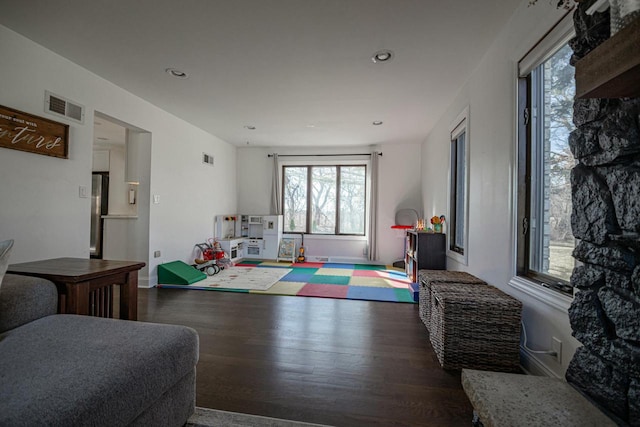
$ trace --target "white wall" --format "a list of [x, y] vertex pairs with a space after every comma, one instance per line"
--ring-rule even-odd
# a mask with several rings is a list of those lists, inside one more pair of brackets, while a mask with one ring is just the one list
[[[235, 170], [236, 164], [236, 148], [223, 141], [179, 119], [4, 27], [0, 26], [0, 71], [3, 83], [0, 87], [0, 104], [37, 115], [64, 122], [64, 118], [55, 117], [43, 112], [45, 89], [86, 106], [85, 124], [70, 123], [70, 159], [61, 159], [1, 148], [0, 156], [0, 239], [11, 238], [16, 240], [10, 262], [20, 262], [64, 256], [89, 258], [90, 198], [78, 198], [79, 186], [91, 187], [93, 120], [95, 110], [149, 132], [152, 139], [149, 191], [144, 200], [139, 196], [139, 203], [149, 205], [148, 258], [141, 260], [150, 263], [150, 283], [154, 284], [157, 264], [161, 260], [192, 260], [193, 245], [213, 235], [213, 217], [216, 212], [235, 212], [237, 207]], [[215, 154], [216, 167], [204, 165], [201, 160], [202, 152]], [[156, 250], [162, 250], [162, 258], [155, 259], [150, 255]], [[160, 204], [151, 204], [153, 194], [160, 196]]]
[[[378, 222], [379, 262], [388, 264], [403, 257], [403, 236], [390, 228], [395, 222], [395, 211], [401, 208], [413, 208], [420, 212], [422, 204], [420, 190], [420, 143], [403, 143], [378, 145], [375, 150], [383, 152], [383, 156], [379, 159], [379, 208]], [[238, 149], [238, 213], [268, 213], [270, 206], [271, 182], [273, 159], [266, 156], [270, 153], [276, 152], [280, 155], [289, 154], [327, 154], [368, 153], [374, 150], [368, 147], [348, 147], [284, 148], [243, 147]], [[315, 257], [330, 257], [346, 259], [364, 259], [363, 251], [366, 246], [366, 238], [360, 238], [313, 236], [305, 236], [306, 255], [310, 258]]]
[[538, 349], [549, 349], [552, 335], [563, 341], [562, 363], [555, 362], [550, 356], [525, 354], [523, 363], [526, 369], [539, 374], [562, 376], [578, 344], [572, 337], [567, 312], [567, 302], [545, 294], [556, 306], [544, 302], [508, 285], [515, 273], [514, 236], [514, 193], [516, 94], [517, 62], [565, 13], [547, 2], [540, 2], [528, 8], [525, 0], [496, 40], [423, 144], [422, 159], [422, 191], [425, 213], [447, 212], [448, 196], [447, 188], [449, 153], [449, 134], [456, 116], [469, 106], [469, 158], [470, 164], [468, 265], [462, 265], [448, 258], [448, 269], [468, 271], [524, 302], [523, 317], [529, 337], [529, 346]]
[[395, 213], [400, 209], [415, 209], [420, 217], [424, 217], [424, 212], [421, 207], [423, 203], [421, 192], [421, 144], [389, 144], [380, 146], [383, 156], [379, 162], [379, 200], [378, 223], [378, 248], [381, 260], [387, 264], [403, 258], [404, 250], [404, 233], [390, 228], [395, 224]]

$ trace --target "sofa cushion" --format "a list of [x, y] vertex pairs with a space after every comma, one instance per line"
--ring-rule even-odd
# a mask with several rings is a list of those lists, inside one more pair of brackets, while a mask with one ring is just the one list
[[14, 328], [39, 318], [51, 315], [57, 313], [57, 301], [58, 297], [56, 287], [53, 282], [40, 278], [10, 274], [6, 274], [0, 295], [0, 333]]
[[54, 315], [39, 319], [7, 332], [0, 344], [0, 396], [0, 425], [22, 425], [113, 426], [129, 424], [167, 390], [195, 369], [198, 356], [198, 336], [194, 330], [186, 327], [72, 315]]
[[0, 287], [1, 287], [3, 280], [5, 274], [8, 267], [9, 258], [10, 252], [14, 242], [13, 240], [8, 240], [0, 242]]

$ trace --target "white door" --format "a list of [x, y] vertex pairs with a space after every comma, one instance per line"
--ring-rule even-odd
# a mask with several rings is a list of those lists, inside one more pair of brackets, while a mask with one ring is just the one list
[[279, 240], [276, 236], [268, 235], [263, 238], [264, 245], [264, 249], [262, 255], [262, 259], [268, 259], [273, 260], [277, 259], [279, 246]]

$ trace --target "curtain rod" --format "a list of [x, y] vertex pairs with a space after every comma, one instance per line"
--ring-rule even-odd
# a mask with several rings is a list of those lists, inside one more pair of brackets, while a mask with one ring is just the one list
[[[287, 155], [277, 155], [280, 157], [325, 157], [348, 156], [370, 156], [373, 154], [371, 153], [362, 153], [358, 154], [305, 154], [293, 155], [295, 154]], [[380, 151], [377, 155], [381, 156], [384, 154]], [[273, 157], [273, 154], [268, 154], [268, 157]]]

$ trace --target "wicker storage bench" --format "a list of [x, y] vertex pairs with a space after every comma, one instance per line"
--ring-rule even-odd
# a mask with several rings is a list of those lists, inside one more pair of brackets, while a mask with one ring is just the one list
[[492, 371], [513, 372], [519, 371], [519, 347], [521, 327], [520, 323], [522, 307], [521, 302], [490, 285], [451, 283], [439, 283], [431, 288], [431, 306], [430, 339], [439, 361], [444, 369], [456, 369], [467, 368]]
[[431, 316], [431, 289], [434, 283], [456, 283], [479, 284], [486, 284], [484, 281], [466, 272], [439, 270], [428, 270], [424, 269], [419, 271], [419, 316], [429, 331], [431, 330], [430, 326]]

